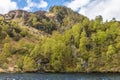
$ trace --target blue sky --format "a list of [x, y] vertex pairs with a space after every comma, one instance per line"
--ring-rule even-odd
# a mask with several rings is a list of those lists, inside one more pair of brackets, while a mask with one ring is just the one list
[[5, 14], [12, 10], [20, 9], [28, 11], [34, 11], [32, 12], [39, 10], [44, 10], [48, 11], [50, 7], [56, 5], [60, 5], [68, 7], [75, 11], [77, 11], [77, 12], [86, 16], [91, 19], [94, 19], [96, 16], [101, 15], [102, 15], [104, 20], [111, 20], [112, 18], [116, 18], [116, 20], [120, 20], [120, 9], [119, 4], [120, 6], [120, 0], [0, 0], [0, 14]]
[[[47, 6], [44, 8], [38, 8], [34, 7], [32, 10], [32, 11], [43, 10], [49, 10], [50, 7], [56, 5], [65, 5], [63, 4], [72, 0], [45, 0], [43, 1], [47, 2]], [[11, 0], [15, 2], [16, 2], [19, 9], [23, 9], [26, 5], [27, 7], [27, 0]], [[41, 1], [39, 0], [31, 0], [31, 2], [38, 3]]]

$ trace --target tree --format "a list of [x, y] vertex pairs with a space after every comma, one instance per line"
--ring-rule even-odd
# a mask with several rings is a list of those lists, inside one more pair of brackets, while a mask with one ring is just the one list
[[23, 70], [26, 71], [35, 71], [36, 67], [35, 61], [30, 57], [27, 55], [24, 57], [23, 66]]
[[11, 45], [9, 43], [5, 43], [3, 49], [2, 50], [2, 54], [8, 57], [9, 56], [11, 56], [13, 50], [12, 49]]
[[107, 52], [106, 55], [107, 53], [107, 58], [108, 60], [111, 59], [112, 55], [115, 54], [116, 54], [116, 50], [114, 46], [113, 45], [109, 45], [108, 48]]
[[79, 41], [82, 28], [82, 25], [81, 24], [77, 24], [73, 26], [72, 29], [72, 34], [74, 38], [74, 43], [76, 46], [77, 48], [79, 45]]
[[88, 64], [87, 63], [89, 57], [89, 53], [90, 47], [89, 48], [90, 43], [89, 45], [89, 40], [86, 36], [86, 32], [84, 30], [81, 34], [80, 42], [79, 47], [79, 55], [81, 59], [81, 63], [84, 70], [86, 70]]
[[94, 43], [95, 42], [97, 44], [103, 44], [107, 38], [107, 36], [105, 32], [103, 31], [99, 31], [101, 30], [97, 31], [97, 33], [96, 34], [92, 34], [92, 37], [91, 37]]

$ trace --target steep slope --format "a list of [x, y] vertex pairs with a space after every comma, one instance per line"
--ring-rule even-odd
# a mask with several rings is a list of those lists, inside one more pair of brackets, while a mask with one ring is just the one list
[[61, 6], [53, 6], [50, 10], [49, 12], [43, 11], [32, 12], [28, 12], [23, 10], [17, 10], [11, 11], [7, 14], [3, 15], [0, 15], [0, 72], [31, 72], [35, 71], [35, 72], [39, 71], [39, 72], [43, 71], [48, 72], [120, 72], [120, 60], [119, 62], [120, 56], [120, 22], [114, 20], [103, 22], [101, 16], [97, 16], [94, 20], [90, 20], [86, 17], [75, 12], [68, 8]]
[[[53, 6], [49, 12], [41, 11], [33, 12], [29, 12], [22, 10], [15, 10], [11, 11], [8, 13], [4, 15], [0, 15], [0, 57], [0, 67], [1, 71], [7, 72], [10, 71], [14, 71], [16, 69], [15, 71], [29, 71], [30, 70], [26, 70], [27, 68], [24, 70], [22, 69], [24, 64], [25, 63], [20, 63], [22, 62], [24, 58], [23, 57], [27, 56], [27, 58], [29, 58], [27, 55], [33, 52], [32, 50], [36, 45], [37, 44], [43, 40], [43, 39], [47, 37], [48, 38], [52, 36], [53, 31], [56, 31], [62, 33], [66, 30], [67, 30], [71, 29], [74, 24], [80, 21], [82, 22], [84, 18], [85, 17], [74, 12], [70, 9], [65, 7], [58, 6]], [[30, 71], [33, 71], [37, 69], [35, 66], [35, 69], [31, 69]], [[39, 59], [39, 57], [37, 61], [38, 63]], [[81, 17], [78, 19], [76, 18]], [[74, 18], [75, 20], [72, 19]], [[43, 59], [44, 61], [44, 56]], [[29, 66], [28, 64], [27, 66]]]

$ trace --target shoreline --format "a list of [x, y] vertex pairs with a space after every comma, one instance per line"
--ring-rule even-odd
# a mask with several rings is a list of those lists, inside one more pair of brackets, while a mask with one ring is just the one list
[[120, 74], [120, 72], [111, 72], [113, 71], [109, 72], [111, 71], [104, 72], [100, 72], [96, 71], [97, 72], [93, 71], [95, 72], [45, 72], [33, 71], [28, 71], [24, 72], [0, 72], [1, 75], [1, 73], [10, 74], [18, 74], [31, 73], [35, 73], [39, 74], [37, 73], [42, 74], [46, 74], [46, 73], [50, 74], [48, 73], [53, 74], [74, 74], [72, 73], [79, 74], [79, 73], [86, 74], [100, 74], [98, 73], [102, 74], [111, 73], [116, 73]]

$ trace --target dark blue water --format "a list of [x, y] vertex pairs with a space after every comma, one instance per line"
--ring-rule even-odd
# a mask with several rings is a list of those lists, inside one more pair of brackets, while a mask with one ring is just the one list
[[34, 73], [25, 73], [21, 74], [0, 74], [0, 80], [120, 80], [120, 74], [118, 73], [105, 73], [107, 74], [103, 73], [105, 74], [99, 73], [91, 73], [87, 74], [83, 73], [78, 73], [64, 74], [56, 74], [46, 73], [42, 74]]

